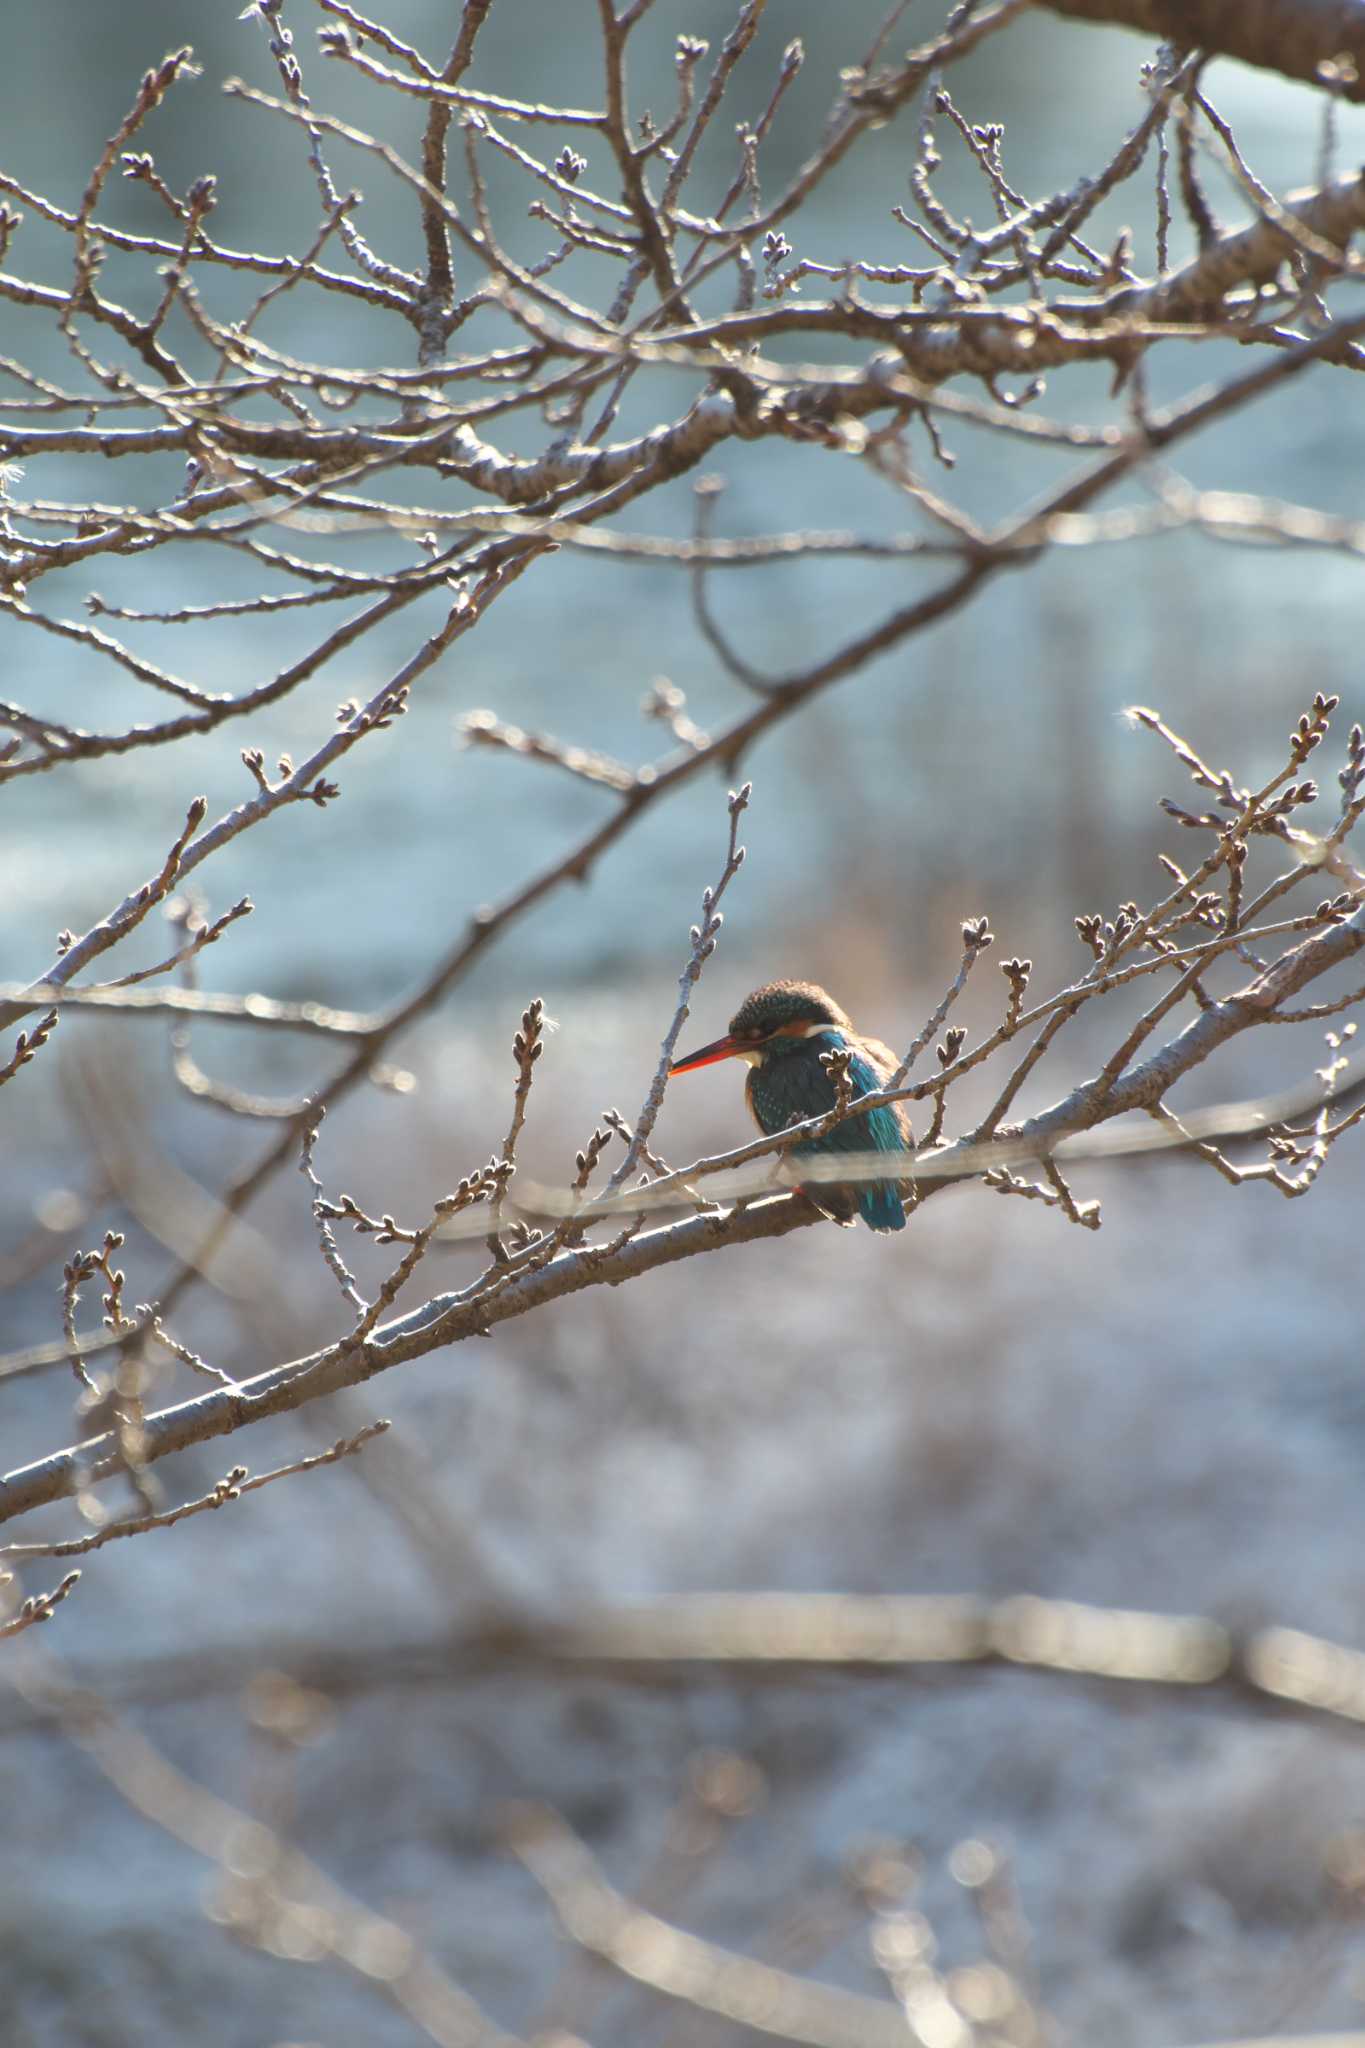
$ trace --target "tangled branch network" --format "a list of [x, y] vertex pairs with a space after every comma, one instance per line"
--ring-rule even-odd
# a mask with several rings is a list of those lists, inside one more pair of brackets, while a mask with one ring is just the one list
[[[1018, 0], [955, 4], [921, 46], [898, 56], [899, 6], [869, 46], [850, 50], [814, 145], [780, 181], [767, 169], [807, 86], [801, 42], [770, 51], [763, 0], [744, 0], [718, 48], [685, 31], [671, 41], [667, 107], [631, 98], [626, 70], [667, 10], [598, 0], [596, 103], [558, 107], [513, 96], [479, 68], [491, 0], [466, 0], [450, 55], [434, 60], [342, 0], [255, 0], [239, 29], [256, 81], [224, 84], [246, 133], [274, 133], [317, 186], [316, 232], [304, 248], [242, 247], [218, 226], [234, 202], [207, 174], [178, 189], [158, 169], [154, 136], [174, 96], [209, 90], [186, 49], [150, 68], [82, 186], [52, 197], [0, 172], [0, 293], [32, 338], [27, 356], [3, 359], [1, 601], [18, 677], [27, 637], [56, 641], [77, 706], [93, 672], [136, 714], [103, 724], [42, 702], [0, 701], [0, 781], [97, 776], [113, 759], [167, 750], [159, 865], [0, 996], [0, 1084], [31, 1080], [73, 1014], [168, 1019], [177, 1086], [268, 1132], [187, 1233], [157, 1302], [126, 1307], [112, 1243], [69, 1261], [63, 1339], [5, 1368], [77, 1367], [81, 1439], [0, 1484], [3, 1516], [148, 1468], [166, 1453], [297, 1406], [585, 1287], [630, 1279], [666, 1262], [819, 1222], [783, 1162], [841, 1112], [674, 1170], [651, 1147], [668, 1066], [738, 867], [747, 784], [732, 795], [723, 871], [706, 896], [652, 1087], [635, 1120], [605, 1113], [560, 1187], [529, 1188], [515, 1158], [543, 1048], [543, 1009], [531, 1001], [516, 1040], [513, 1109], [505, 1143], [414, 1226], [325, 1188], [314, 1159], [321, 1115], [385, 1074], [389, 1050], [503, 938], [694, 778], [739, 764], [784, 720], [1050, 551], [1192, 526], [1223, 540], [1365, 554], [1365, 529], [1333, 512], [1192, 485], [1174, 465], [1195, 435], [1312, 372], [1349, 378], [1365, 364], [1365, 316], [1355, 309], [1365, 178], [1336, 170], [1336, 120], [1360, 95], [1365, 33], [1328, 8], [1082, 3], [1047, 11], [1184, 38], [1146, 52], [1139, 117], [1100, 166], [1065, 189], [1028, 194], [999, 125], [968, 113], [976, 52], [1024, 43], [1042, 13]], [[966, 1176], [1096, 1224], [1066, 1178], [1073, 1161], [1153, 1142], [1198, 1156], [1226, 1180], [1306, 1193], [1349, 1127], [1349, 966], [1365, 938], [1351, 833], [1365, 804], [1365, 741], [1349, 730], [1332, 815], [1305, 770], [1338, 706], [1315, 694], [1268, 781], [1213, 768], [1154, 711], [1133, 714], [1189, 771], [1204, 809], [1172, 811], [1198, 857], [1168, 864], [1163, 895], [1076, 919], [1084, 971], [1039, 999], [1027, 958], [1005, 960], [1003, 1009], [975, 1045], [947, 1017], [992, 942], [985, 919], [967, 920], [958, 972], [881, 1097], [917, 1104], [916, 1198]], [[703, 732], [670, 681], [644, 700], [665, 751], [638, 764], [466, 710], [464, 740], [593, 786], [606, 812], [578, 844], [440, 937], [406, 995], [372, 1013], [198, 986], [206, 949], [232, 943], [251, 901], [210, 909], [196, 895], [224, 847], [302, 804], [319, 833], [337, 829], [339, 776], [354, 748], [402, 747], [407, 707], [461, 676], [465, 642], [552, 550], [675, 568], [688, 580], [697, 627], [734, 688], [732, 716]], [[350, 1320], [337, 1342], [240, 1383], [172, 1334], [171, 1312], [214, 1273], [241, 1213], [282, 1169], [303, 1159], [320, 1243]], [[911, 591], [808, 665], [772, 675], [729, 638], [711, 602], [714, 576], [833, 554], [886, 563]], [[886, 486], [908, 530], [723, 535], [720, 492], [701, 465], [775, 443], [807, 462], [859, 463]], [[1208, 84], [1221, 53], [1303, 80], [1323, 110], [1316, 180], [1276, 194], [1247, 159]], [[1177, 1082], [1246, 1031], [1291, 1020], [1330, 1029], [1326, 1065], [1291, 1098], [1183, 1117], [1166, 1100]], [[282, 1102], [234, 1091], [198, 1066], [188, 1036], [198, 1018], [315, 1041], [326, 1056], [312, 1086]], [[995, 434], [1058, 458], [1063, 478], [987, 525], [951, 495], [953, 434]], [[251, 723], [334, 668], [381, 643], [406, 649], [293, 754], [269, 763]], [[1120, 1019], [1100, 1069], [1024, 1122], [1014, 1106], [1070, 1020], [1103, 1004]], [[849, 162], [866, 160], [870, 207], [903, 238], [901, 262], [832, 246], [810, 203]], [[293, 618], [323, 620], [302, 653], [221, 690], [196, 679], [223, 636]], [[394, 1315], [431, 1246], [464, 1235], [488, 1256], [467, 1286]], [[1218, 341], [1238, 344], [1235, 371], [1155, 405], [1148, 365]], [[215, 817], [178, 766], [188, 742], [233, 747], [243, 795]], [[1094, 418], [1045, 411], [1046, 376], [1089, 364], [1111, 376]], [[139, 1364], [152, 1356], [216, 1380], [201, 1397], [146, 1413]], [[349, 1272], [337, 1225], [400, 1248], [372, 1299]], [[985, 1113], [951, 1131], [952, 1090], [993, 1060], [1000, 1077]], [[173, 932], [163, 958], [111, 974], [112, 957], [160, 911]], [[310, 300], [329, 308], [335, 360], [301, 353]], [[986, 225], [946, 197], [948, 158], [978, 181]], [[1117, 192], [1142, 203], [1143, 237], [1098, 227]], [[872, 139], [890, 125], [908, 139], [892, 193]], [[327, 78], [374, 108], [369, 126], [326, 110]], [[366, 228], [395, 199], [410, 232], [385, 249]], [[103, 1323], [78, 1326], [79, 1285], [102, 1275]], [[157, 228], [120, 224], [120, 187], [160, 215]], [[173, 606], [131, 602], [151, 557]], [[669, 510], [652, 534], [625, 520], [656, 492]], [[177, 670], [143, 652], [160, 631], [188, 655]], [[830, 1179], [856, 1178], [858, 1159], [829, 1154]], [[1236, 222], [1216, 218], [1213, 188], [1234, 194]], [[694, 502], [680, 523], [669, 490], [681, 481]], [[1099, 1130], [1138, 1111], [1143, 1134]]]

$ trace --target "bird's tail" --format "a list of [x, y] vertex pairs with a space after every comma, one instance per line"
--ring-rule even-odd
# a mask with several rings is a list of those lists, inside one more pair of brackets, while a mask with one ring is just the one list
[[899, 1230], [905, 1227], [906, 1218], [901, 1194], [898, 1184], [893, 1182], [875, 1182], [867, 1185], [860, 1194], [859, 1209], [864, 1220], [872, 1229], [880, 1231]]

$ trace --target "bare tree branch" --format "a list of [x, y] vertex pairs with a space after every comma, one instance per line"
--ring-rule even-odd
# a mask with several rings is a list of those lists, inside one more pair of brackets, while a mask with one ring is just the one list
[[[1355, 102], [1365, 96], [1365, 27], [1352, 0], [1255, 0], [1255, 4], [1242, 4], [1242, 0], [1043, 0], [1053, 12], [1071, 19], [1123, 26], [1189, 49], [1227, 56], [1312, 84], [1322, 84], [1331, 74], [1334, 89]], [[1339, 74], [1336, 69], [1342, 57], [1350, 61]]]
[[169, 1509], [110, 1521], [84, 1536], [48, 1543], [19, 1543], [0, 1547], [0, 1570], [6, 1559], [16, 1560], [84, 1555], [101, 1548], [110, 1541], [174, 1525], [191, 1516], [213, 1510], [280, 1479], [316, 1469], [358, 1453], [367, 1443], [390, 1428], [389, 1421], [380, 1419], [349, 1438], [340, 1439], [324, 1452], [309, 1455], [264, 1473], [250, 1477], [246, 1466], [234, 1466], [207, 1494]]

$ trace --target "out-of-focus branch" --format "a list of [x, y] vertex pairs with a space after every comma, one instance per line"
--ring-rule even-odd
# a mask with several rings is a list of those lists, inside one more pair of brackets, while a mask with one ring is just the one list
[[[141, 1427], [142, 1455], [148, 1462], [370, 1378], [376, 1373], [591, 1286], [619, 1283], [680, 1259], [813, 1224], [816, 1215], [802, 1197], [781, 1196], [736, 1211], [690, 1218], [610, 1245], [564, 1248], [542, 1267], [503, 1274], [490, 1293], [439, 1298], [356, 1343], [349, 1339], [245, 1381], [240, 1391], [220, 1390], [146, 1418]], [[1148, 1109], [1220, 1047], [1259, 1023], [1277, 1006], [1316, 979], [1365, 950], [1365, 910], [1311, 934], [1234, 995], [1210, 1005], [1176, 1036], [1118, 1078], [1103, 1072], [1076, 1087], [1052, 1108], [995, 1134], [1021, 1155], [1045, 1159], [1057, 1152], [1062, 1140], [1133, 1110]], [[81, 1474], [98, 1480], [122, 1468], [108, 1437], [46, 1457], [0, 1481], [0, 1521], [66, 1494]], [[939, 1180], [951, 1174], [958, 1148], [948, 1147], [934, 1161]], [[964, 1140], [959, 1163], [967, 1173], [980, 1172], [983, 1161]], [[747, 1152], [790, 1146], [799, 1132], [756, 1142]]]
[[[785, 678], [752, 710], [699, 750], [688, 750], [647, 780], [636, 780], [612, 816], [576, 849], [476, 921], [414, 996], [395, 1007], [360, 1041], [352, 1058], [316, 1099], [332, 1105], [360, 1083], [391, 1036], [421, 1015], [468, 969], [486, 943], [568, 879], [580, 879], [642, 811], [714, 759], [730, 767], [753, 740], [834, 681], [861, 670], [874, 657], [965, 603], [991, 574], [1027, 559], [1048, 541], [1051, 521], [1078, 513], [1145, 460], [1151, 448], [1167, 449], [1209, 422], [1307, 369], [1335, 343], [1333, 334], [1323, 334], [1274, 358], [1265, 366], [1149, 417], [1143, 432], [989, 537], [951, 579], [916, 602], [900, 608], [806, 672]], [[163, 1302], [170, 1308], [219, 1247], [233, 1217], [295, 1151], [304, 1116], [285, 1121], [273, 1146], [227, 1191], [219, 1223], [197, 1256], [170, 1280]], [[1365, 314], [1335, 334], [1365, 334]]]
[[[751, 1686], [788, 1684], [803, 1673], [903, 1682], [911, 1672], [968, 1685], [979, 1674], [1008, 1670], [1087, 1686], [1154, 1688], [1196, 1706], [1213, 1695], [1221, 1705], [1273, 1717], [1309, 1715], [1351, 1737], [1365, 1727], [1365, 1651], [1279, 1623], [1240, 1632], [1209, 1616], [1136, 1611], [1020, 1594], [987, 1599], [973, 1594], [863, 1594], [747, 1590], [673, 1595], [593, 1607], [554, 1620], [514, 1605], [452, 1636], [343, 1643], [307, 1636], [260, 1643], [261, 1658], [333, 1697], [359, 1695], [383, 1686], [483, 1685], [490, 1671], [583, 1675], [681, 1691], [724, 1673]], [[102, 1692], [121, 1701], [188, 1701], [219, 1696], [240, 1673], [241, 1651], [197, 1646], [193, 1652], [103, 1661], [97, 1681]], [[51, 1713], [35, 1700], [35, 1718]]]
[[[342, 1038], [360, 1036], [373, 1029], [377, 1018], [371, 1013], [340, 1010], [328, 1005], [306, 1001], [287, 1001], [255, 993], [243, 995], [174, 987], [161, 990], [122, 987], [112, 984], [51, 990], [54, 1009], [83, 1009], [116, 1011], [121, 1014], [169, 1014]], [[0, 986], [0, 1002], [27, 1001], [34, 991], [14, 984]], [[39, 1000], [49, 1000], [47, 983]], [[36, 1049], [36, 1036], [29, 1039]]]
[[1365, 20], [1355, 0], [1204, 0], [1042, 0], [1052, 12], [1074, 20], [1115, 25], [1212, 55], [1223, 55], [1312, 84], [1325, 85], [1351, 101], [1365, 100]]
[[[246, 1813], [182, 1772], [93, 1692], [70, 1681], [54, 1657], [33, 1654], [13, 1680], [30, 1704], [58, 1722], [137, 1813], [217, 1866], [220, 1880], [213, 1902], [214, 1916], [244, 1943], [313, 1964], [330, 1957], [352, 1969], [362, 1984], [380, 1989], [437, 2048], [522, 2048], [399, 1926], [349, 1895], [271, 1825], [269, 1818]], [[257, 1695], [257, 1723], [291, 1744], [302, 1745], [321, 1727], [320, 1701], [308, 1700], [289, 1680]], [[249, 1838], [258, 1853], [243, 1867], [242, 1843]]]
[[[1355, 13], [1324, 1], [1061, 6], [1167, 35], [1192, 53], [1154, 66], [1140, 119], [1100, 165], [1068, 190], [1031, 198], [1005, 178], [996, 143], [952, 101], [931, 96], [910, 181], [924, 218], [896, 215], [934, 254], [911, 266], [797, 255], [780, 230], [871, 129], [922, 103], [945, 67], [1027, 13], [1025, 0], [947, 9], [942, 32], [887, 66], [891, 17], [861, 70], [845, 70], [821, 137], [774, 203], [761, 200], [759, 147], [801, 57], [791, 45], [761, 121], [741, 136], [739, 175], [685, 206], [701, 143], [751, 42], [762, 7], [746, 0], [697, 97], [703, 48], [690, 39], [677, 51], [677, 110], [660, 125], [630, 104], [624, 50], [649, 1], [600, 6], [606, 109], [535, 107], [464, 83], [486, 0], [468, 0], [445, 69], [339, 0], [323, 51], [426, 126], [419, 161], [312, 104], [277, 0], [259, 0], [284, 99], [232, 89], [300, 130], [324, 200], [322, 228], [301, 259], [241, 258], [269, 281], [252, 306], [219, 317], [197, 286], [198, 264], [239, 265], [206, 231], [213, 193], [202, 179], [180, 198], [142, 152], [122, 165], [172, 216], [171, 238], [132, 236], [97, 219], [117, 156], [187, 57], [151, 74], [73, 211], [5, 184], [71, 245], [73, 279], [0, 276], [0, 296], [58, 329], [76, 364], [72, 391], [7, 361], [22, 391], [0, 457], [185, 458], [159, 506], [7, 501], [0, 564], [10, 616], [181, 700], [180, 717], [100, 734], [17, 704], [0, 705], [0, 781], [201, 734], [281, 699], [422, 597], [447, 606], [444, 625], [298, 770], [244, 754], [257, 794], [206, 831], [194, 813], [160, 871], [0, 1009], [0, 1025], [75, 1000], [133, 1003], [139, 990], [71, 987], [78, 971], [129, 934], [181, 876], [286, 803], [333, 794], [324, 772], [347, 746], [396, 717], [406, 689], [528, 565], [559, 543], [658, 559], [658, 546], [608, 523], [721, 448], [781, 440], [791, 452], [865, 461], [930, 523], [934, 538], [900, 547], [949, 566], [880, 619], [856, 618], [832, 652], [772, 678], [737, 660], [701, 604], [714, 647], [760, 695], [710, 739], [675, 717], [678, 754], [640, 769], [493, 721], [479, 735], [594, 782], [612, 808], [591, 834], [453, 936], [412, 994], [370, 1018], [259, 1012], [348, 1038], [346, 1057], [234, 1183], [164, 1292], [167, 1308], [209, 1267], [236, 1214], [295, 1153], [304, 1123], [368, 1078], [383, 1047], [450, 990], [489, 944], [570, 880], [582, 879], [652, 804], [709, 766], [726, 769], [818, 694], [967, 604], [1003, 569], [1028, 567], [1056, 542], [1100, 536], [1090, 508], [1166, 450], [1321, 362], [1361, 367], [1365, 317], [1335, 318], [1328, 293], [1361, 269], [1350, 242], [1365, 223], [1365, 180], [1331, 180], [1325, 143], [1318, 190], [1281, 201], [1257, 180], [1196, 79], [1202, 51], [1281, 48], [1281, 69], [1317, 35], [1329, 45], [1306, 76], [1356, 97]], [[1017, 1185], [1085, 1221], [1056, 1163], [1126, 1108], [1162, 1114], [1165, 1090], [1242, 1030], [1289, 1016], [1335, 1016], [1350, 995], [1289, 1011], [1286, 1001], [1361, 945], [1359, 878], [1342, 843], [1352, 816], [1313, 847], [1343, 894], [1299, 919], [1264, 919], [1293, 872], [1249, 905], [1241, 887], [1248, 834], [1268, 824], [1298, 847], [1297, 793], [1214, 796], [1243, 813], [1180, 816], [1215, 837], [1214, 852], [1143, 920], [1085, 920], [1096, 971], [1030, 1012], [1025, 963], [1005, 962], [1010, 988], [999, 1030], [970, 1051], [949, 1031], [936, 1076], [901, 1092], [934, 1102], [925, 1184], [1041, 1158], [1047, 1187]], [[410, 1248], [341, 1343], [148, 1421], [150, 1457], [303, 1402], [577, 1290], [812, 1221], [791, 1195], [643, 1232], [647, 1198], [696, 1200], [692, 1182], [792, 1150], [800, 1130], [667, 1175], [630, 1210], [628, 1190], [586, 1198], [605, 1133], [586, 1147], [569, 1214], [463, 1292], [377, 1328], [440, 1220], [394, 1235]], [[173, 547], [229, 549], [289, 587], [263, 593], [258, 613], [356, 596], [362, 608], [299, 660], [232, 698], [215, 698], [93, 628], [29, 611], [25, 590], [45, 573]], [[907, 439], [941, 412], [1098, 457], [1034, 503], [983, 523], [923, 487]], [[362, 274], [345, 287], [417, 332], [418, 367], [369, 371], [301, 361], [267, 341], [260, 317], [285, 285], [342, 287], [318, 262], [334, 234]], [[1134, 175], [1172, 118], [1179, 129], [1181, 192], [1201, 253], [1178, 274], [1138, 278], [1130, 237], [1101, 252], [1091, 219], [1100, 200]], [[1018, 1089], [1081, 1001], [1150, 972], [1158, 993], [1104, 1068], [1039, 1117], [1005, 1125]], [[424, 276], [364, 242], [322, 152], [355, 148], [398, 180], [425, 240]], [[1263, 366], [1158, 410], [1144, 402], [1143, 362], [1164, 341], [1219, 336], [1255, 346]], [[1070, 428], [1032, 410], [1044, 368], [1109, 363], [1132, 399], [1118, 416]], [[1017, 1032], [1038, 1030], [974, 1137], [938, 1147], [947, 1088]], [[973, 230], [934, 190], [933, 115], [945, 111], [989, 189], [988, 226]], [[1220, 234], [1201, 193], [1190, 141], [1196, 112], [1221, 135], [1256, 217]], [[553, 245], [539, 262], [510, 255], [483, 163], [493, 149], [507, 178], [530, 180]], [[1257, 1175], [1297, 1193], [1350, 1121], [1344, 1090]], [[565, 120], [610, 149], [617, 192], [593, 192], [576, 150], [544, 162], [513, 125]], [[95, 291], [105, 248], [164, 265], [146, 318]], [[1220, 960], [1290, 934], [1300, 941], [1217, 1002], [1200, 979]], [[87, 1453], [66, 1452], [21, 1476], [9, 1507], [65, 1492]], [[395, 550], [391, 571], [321, 560], [318, 544], [380, 534]], [[656, 373], [670, 396], [609, 442], [622, 389]], [[479, 356], [446, 361], [445, 341], [475, 309], [503, 324]], [[614, 300], [564, 284], [579, 251], [622, 269]], [[447, 190], [446, 131], [455, 109], [465, 124], [467, 196]], [[664, 557], [699, 565], [754, 557], [707, 534]], [[1215, 1163], [1216, 1141], [1185, 1117], [1153, 1134]], [[1219, 508], [1160, 483], [1159, 516], [1216, 519]], [[1157, 1026], [1187, 994], [1202, 1004], [1194, 1024], [1161, 1045]], [[193, 624], [231, 611], [232, 600], [143, 616]], [[1163, 273], [1172, 199], [1159, 169], [1158, 245]], [[104, 1473], [122, 1469], [114, 1432], [89, 1447]], [[627, 1138], [627, 1171], [647, 1154], [649, 1110]], [[1307, 537], [1351, 548], [1357, 536], [1340, 521]], [[816, 365], [785, 360], [806, 335], [821, 341]], [[941, 388], [959, 376], [984, 383], [990, 401]], [[411, 502], [414, 471], [433, 479], [433, 506]], [[913, 1049], [936, 1034], [970, 960]], [[0, 1075], [16, 1072], [48, 1026], [45, 1018]], [[819, 301], [799, 297], [805, 276], [828, 278]], [[86, 334], [134, 366], [96, 360]], [[0, 208], [0, 249], [21, 224]], [[584, 1242], [609, 1217], [619, 1240]], [[251, 997], [216, 1014], [255, 1016]]]
[[[545, 1889], [565, 1934], [626, 1976], [696, 2011], [808, 2048], [927, 2048], [942, 2035], [925, 2033], [902, 2007], [806, 1979], [701, 1939], [630, 1902], [606, 1883], [585, 1846], [547, 1809], [522, 1805], [507, 1813], [505, 1827], [509, 1845]], [[969, 2033], [950, 2037], [966, 2043]]]

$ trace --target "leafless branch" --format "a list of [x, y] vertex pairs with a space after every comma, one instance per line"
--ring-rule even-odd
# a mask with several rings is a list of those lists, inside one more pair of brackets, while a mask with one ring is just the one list
[[[189, 1517], [218, 1508], [280, 1479], [311, 1471], [358, 1453], [364, 1446], [391, 1426], [387, 1420], [379, 1420], [348, 1438], [340, 1439], [325, 1451], [309, 1455], [262, 1474], [250, 1476], [245, 1465], [234, 1466], [207, 1494], [167, 1510], [116, 1519], [85, 1535], [49, 1543], [20, 1543], [0, 1547], [0, 1569], [6, 1559], [16, 1560], [85, 1555], [113, 1540], [172, 1526]], [[52, 1601], [63, 1595], [45, 1596]]]
[[1359, 100], [1365, 78], [1365, 31], [1354, 10], [1333, 0], [1271, 0], [1254, 8], [1228, 7], [1216, 0], [1044, 0], [1053, 12], [1077, 20], [1111, 23], [1212, 54], [1221, 54], [1314, 84], [1322, 82], [1325, 66], [1349, 59], [1351, 74], [1339, 87], [1344, 98]]
[[612, 1175], [609, 1186], [612, 1191], [624, 1185], [637, 1168], [647, 1146], [662, 1103], [669, 1071], [683, 1026], [688, 1018], [690, 999], [706, 963], [715, 950], [723, 920], [718, 904], [745, 859], [745, 849], [737, 843], [739, 824], [750, 798], [752, 785], [747, 783], [728, 798], [729, 840], [724, 868], [716, 885], [703, 890], [701, 923], [691, 929], [692, 951], [679, 983], [679, 1002], [661, 1048], [659, 1062], [647, 1096], [641, 1108], [623, 1160]]
[[[80, 1569], [74, 1569], [65, 1575], [58, 1585], [47, 1592], [29, 1596], [24, 1599], [17, 1613], [7, 1620], [0, 1621], [0, 1639], [17, 1635], [37, 1624], [51, 1619], [55, 1609], [74, 1588], [81, 1578]], [[0, 1569], [0, 1593], [13, 1575]]]
[[928, 2048], [929, 2038], [900, 2007], [804, 1979], [704, 1941], [631, 1904], [604, 1881], [586, 1848], [557, 1817], [544, 1809], [521, 1806], [507, 1814], [506, 1831], [510, 1845], [545, 1889], [567, 1935], [626, 1975], [686, 2005], [764, 2034], [821, 2048]]

